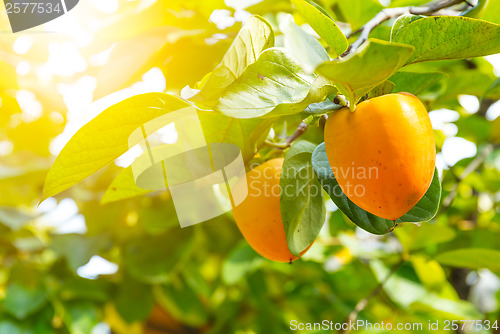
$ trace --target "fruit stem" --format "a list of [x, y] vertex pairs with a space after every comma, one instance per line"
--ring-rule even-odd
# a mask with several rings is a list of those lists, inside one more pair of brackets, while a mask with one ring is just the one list
[[333, 101], [336, 104], [341, 105], [345, 107], [349, 106], [349, 102], [347, 98], [343, 95], [336, 95]]

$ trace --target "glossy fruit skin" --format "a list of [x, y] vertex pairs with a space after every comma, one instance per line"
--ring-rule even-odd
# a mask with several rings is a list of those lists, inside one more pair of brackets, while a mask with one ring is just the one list
[[[232, 211], [234, 218], [239, 229], [246, 240], [254, 250], [262, 256], [270, 260], [280, 262], [291, 262], [299, 259], [288, 250], [284, 227], [282, 222], [280, 208], [279, 185], [282, 167], [284, 158], [277, 158], [268, 161], [261, 165], [253, 169], [246, 174], [246, 181], [248, 185], [248, 194], [245, 200]], [[245, 182], [237, 182], [236, 189], [245, 186]], [[307, 249], [300, 254], [306, 253]]]
[[426, 108], [418, 98], [409, 93], [398, 93], [385, 95], [367, 100], [358, 104], [354, 112], [350, 112], [348, 108], [344, 108], [334, 113], [328, 119], [325, 126], [325, 148], [330, 165], [342, 190], [356, 205], [369, 212], [385, 219], [396, 220], [409, 211], [423, 196], [429, 187], [434, 174], [436, 153], [433, 129]]

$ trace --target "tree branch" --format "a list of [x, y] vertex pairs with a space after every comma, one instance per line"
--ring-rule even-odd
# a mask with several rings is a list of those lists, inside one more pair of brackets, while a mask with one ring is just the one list
[[[384, 279], [371, 291], [369, 295], [358, 302], [353, 310], [349, 315], [347, 319], [347, 323], [355, 322], [359, 313], [364, 310], [370, 301], [381, 292], [384, 286], [388, 281], [397, 271], [404, 263], [405, 259], [403, 258], [397, 263], [392, 267], [390, 271]], [[350, 333], [350, 329], [348, 329], [343, 332], [345, 334]]]
[[441, 213], [442, 212], [449, 208], [451, 204], [456, 196], [459, 183], [470, 174], [480, 167], [484, 161], [494, 150], [495, 146], [489, 143], [476, 157], [473, 161], [471, 161], [457, 179], [450, 192], [447, 197], [443, 200], [443, 204], [441, 209]]
[[463, 2], [463, 0], [444, 0], [446, 1], [431, 2], [424, 6], [420, 7], [409, 6], [405, 7], [386, 8], [381, 11], [360, 29], [350, 35], [349, 37], [359, 32], [361, 33], [357, 40], [353, 43], [345, 53], [341, 55], [343, 57], [359, 48], [368, 38], [371, 31], [384, 22], [392, 18], [406, 14], [421, 15], [428, 15], [435, 14], [443, 9]]
[[294, 133], [290, 136], [287, 138], [286, 143], [287, 143], [289, 147], [293, 141], [294, 141], [301, 136], [306, 132], [309, 126], [307, 123], [303, 122], [301, 122]]
[[270, 146], [274, 147], [278, 149], [285, 149], [291, 146], [292, 143], [306, 132], [309, 126], [306, 122], [301, 122], [294, 133], [286, 139], [286, 141], [281, 143], [277, 143], [266, 140], [265, 143]]

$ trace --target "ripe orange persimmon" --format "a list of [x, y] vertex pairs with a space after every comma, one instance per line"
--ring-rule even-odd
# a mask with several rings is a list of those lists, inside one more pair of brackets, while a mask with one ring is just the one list
[[385, 219], [396, 220], [409, 211], [423, 196], [429, 187], [433, 177], [436, 153], [434, 136], [431, 122], [425, 107], [418, 98], [408, 92], [381, 96], [359, 103], [353, 113], [346, 107], [329, 116], [325, 126], [325, 146], [328, 159], [337, 180], [343, 192], [356, 204], [363, 209]]
[[[282, 221], [280, 209], [280, 191], [279, 186], [282, 167], [284, 158], [275, 158], [253, 169], [246, 174], [246, 179], [248, 187], [248, 194], [245, 200], [232, 211], [234, 218], [239, 229], [246, 240], [255, 251], [267, 259], [279, 262], [291, 262], [297, 259], [288, 249], [284, 227]], [[240, 182], [235, 186], [236, 192], [241, 187], [245, 186], [245, 182]], [[300, 254], [306, 253], [307, 249]]]

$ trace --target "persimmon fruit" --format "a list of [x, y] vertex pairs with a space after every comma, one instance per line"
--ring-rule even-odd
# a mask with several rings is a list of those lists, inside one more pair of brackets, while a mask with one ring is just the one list
[[[241, 180], [236, 184], [235, 190], [240, 192], [241, 187], [248, 186], [248, 194], [243, 202], [233, 209], [233, 215], [237, 225], [243, 236], [252, 248], [262, 256], [270, 260], [280, 262], [291, 262], [299, 259], [291, 253], [288, 248], [284, 227], [282, 221], [280, 209], [280, 193], [279, 184], [284, 158], [276, 158], [266, 162], [251, 170], [246, 175], [246, 183]], [[310, 246], [300, 254], [303, 255]]]
[[352, 113], [348, 108], [343, 108], [329, 117], [325, 125], [325, 146], [328, 159], [340, 188], [350, 200], [363, 209], [385, 219], [396, 220], [405, 214], [421, 199], [428, 189], [434, 175], [436, 151], [433, 130], [426, 108], [417, 97], [409, 93], [399, 93], [380, 96], [359, 103]]

